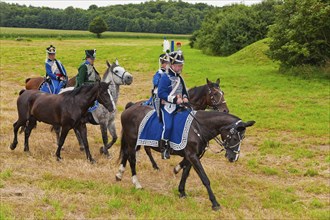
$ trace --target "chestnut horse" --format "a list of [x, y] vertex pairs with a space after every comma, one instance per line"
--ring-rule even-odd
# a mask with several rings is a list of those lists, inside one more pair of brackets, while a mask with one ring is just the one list
[[[224, 93], [220, 87], [220, 79], [218, 78], [215, 83], [211, 81], [206, 78], [206, 84], [201, 86], [194, 87], [188, 90], [189, 97], [189, 101], [191, 106], [194, 110], [204, 110], [210, 107], [214, 110], [219, 112], [230, 113], [228, 108], [224, 97]], [[145, 151], [149, 158], [154, 169], [159, 170], [158, 166], [152, 155], [150, 148], [147, 146], [145, 146]], [[182, 169], [184, 165], [182, 160], [175, 168], [174, 172], [177, 173]]]
[[[45, 78], [46, 77], [34, 77], [30, 78], [27, 78], [25, 81], [25, 87], [27, 90], [31, 90], [33, 89], [38, 90], [43, 82], [44, 82]], [[72, 77], [74, 78], [69, 79], [67, 84], [66, 87], [70, 87], [75, 86], [76, 79], [75, 78], [77, 77]]]
[[84, 144], [87, 158], [92, 162], [95, 162], [90, 153], [87, 138], [86, 122], [82, 120], [86, 114], [89, 107], [93, 105], [96, 100], [106, 107], [110, 112], [114, 111], [115, 107], [113, 103], [113, 99], [108, 89], [109, 83], [102, 82], [89, 85], [85, 85], [79, 88], [57, 95], [45, 93], [38, 90], [22, 90], [17, 100], [18, 120], [13, 124], [14, 130], [14, 139], [10, 147], [13, 151], [15, 149], [18, 143], [17, 138], [17, 133], [20, 127], [22, 127], [25, 133], [24, 151], [29, 151], [29, 137], [32, 129], [36, 127], [37, 121], [41, 121], [54, 126], [57, 130], [61, 130], [58, 142], [58, 147], [56, 153], [57, 160], [62, 160], [60, 153], [66, 137], [70, 129], [77, 129], [82, 137]]

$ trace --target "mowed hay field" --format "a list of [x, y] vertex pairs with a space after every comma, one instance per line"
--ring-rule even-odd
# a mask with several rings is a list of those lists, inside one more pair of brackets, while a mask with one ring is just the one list
[[[127, 102], [149, 98], [152, 77], [158, 66], [158, 56], [162, 51], [162, 39], [122, 37], [120, 38], [110, 37], [102, 39], [77, 38], [46, 38], [38, 35], [38, 39], [32, 37], [18, 41], [13, 38], [1, 39], [0, 94], [0, 142], [0, 219], [299, 219], [330, 219], [330, 206], [329, 197], [330, 191], [329, 178], [330, 174], [329, 135], [329, 82], [321, 79], [304, 79], [278, 74], [278, 65], [269, 60], [263, 53], [267, 48], [266, 40], [258, 42], [229, 57], [214, 57], [203, 55], [200, 51], [188, 48], [188, 40], [181, 40], [186, 61], [183, 76], [188, 87], [205, 84], [206, 77], [213, 81], [220, 77], [226, 100], [231, 113], [237, 115], [245, 121], [255, 120], [256, 124], [247, 130], [245, 139], [241, 147], [241, 156], [237, 163], [229, 163], [224, 157], [224, 153], [216, 154], [209, 150], [202, 159], [202, 163], [211, 182], [211, 186], [222, 209], [217, 212], [212, 211], [207, 192], [194, 170], [191, 170], [186, 186], [187, 199], [179, 199], [177, 189], [182, 174], [173, 175], [172, 169], [182, 158], [172, 156], [170, 160], [162, 161], [159, 153], [153, 153], [161, 171], [154, 171], [143, 149], [138, 153], [137, 173], [144, 190], [134, 190], [128, 166], [121, 182], [116, 182], [115, 175], [119, 166], [118, 162], [120, 139], [110, 150], [111, 158], [106, 158], [98, 153], [102, 142], [101, 134], [98, 126], [88, 125], [88, 136], [91, 152], [98, 163], [92, 165], [87, 161], [85, 153], [80, 151], [73, 130], [68, 134], [62, 153], [63, 161], [57, 162], [54, 155], [56, 150], [55, 134], [50, 131], [50, 126], [39, 122], [37, 128], [33, 130], [30, 139], [30, 153], [23, 152], [24, 142], [24, 134], [20, 134], [18, 147], [13, 151], [9, 149], [13, 136], [12, 124], [17, 120], [16, 101], [19, 92], [24, 86], [25, 78], [44, 75], [45, 48], [52, 44], [57, 47], [57, 57], [64, 65], [70, 77], [75, 75], [84, 55], [84, 49], [97, 49], [96, 69], [103, 74], [106, 68], [105, 60], [114, 61], [117, 57], [120, 64], [135, 77], [131, 86], [121, 86], [116, 121], [118, 136], [121, 130], [120, 115]], [[210, 148], [214, 151], [220, 150], [215, 143], [211, 141]], [[30, 28], [30, 32], [39, 32]]]

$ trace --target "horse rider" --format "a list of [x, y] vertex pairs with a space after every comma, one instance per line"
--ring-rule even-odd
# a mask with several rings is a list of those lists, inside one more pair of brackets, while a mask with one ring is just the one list
[[45, 63], [46, 74], [46, 78], [45, 82], [41, 85], [40, 90], [45, 92], [54, 94], [58, 94], [63, 87], [65, 87], [68, 80], [68, 77], [65, 69], [61, 62], [55, 58], [56, 54], [56, 48], [52, 45], [50, 45], [50, 46], [46, 48], [47, 57]]
[[160, 67], [154, 75], [153, 78], [152, 82], [153, 82], [152, 96], [150, 98], [145, 104], [148, 105], [156, 104], [156, 105], [158, 104], [154, 102], [160, 99], [158, 98], [157, 100], [158, 94], [157, 96], [158, 91], [158, 87], [159, 81], [162, 75], [163, 74], [167, 72], [169, 67], [169, 57], [167, 53], [166, 53], [159, 55], [159, 61]]
[[180, 50], [169, 53], [170, 67], [168, 70], [168, 73], [162, 74], [158, 84], [158, 96], [161, 101], [160, 107], [161, 111], [163, 126], [163, 130], [161, 140], [159, 141], [159, 145], [162, 155], [162, 159], [170, 159], [170, 150], [169, 141], [171, 132], [174, 122], [174, 114], [180, 104], [184, 103], [188, 103], [188, 93], [181, 74], [183, 67], [184, 62], [184, 58], [181, 50]]
[[77, 74], [75, 87], [77, 88], [85, 84], [93, 83], [101, 80], [99, 73], [96, 70], [94, 66], [94, 62], [96, 58], [96, 49], [91, 49], [93, 50], [85, 50], [85, 55], [86, 55], [84, 60], [85, 60], [80, 66], [78, 69], [78, 74]]

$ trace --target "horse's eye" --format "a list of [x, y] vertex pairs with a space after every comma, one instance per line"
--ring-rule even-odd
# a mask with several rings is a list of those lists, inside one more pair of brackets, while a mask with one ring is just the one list
[[117, 70], [114, 72], [118, 73], [118, 70]]

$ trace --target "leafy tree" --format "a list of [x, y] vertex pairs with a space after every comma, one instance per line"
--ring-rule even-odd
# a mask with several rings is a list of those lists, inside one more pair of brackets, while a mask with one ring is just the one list
[[105, 21], [100, 17], [95, 17], [91, 22], [89, 25], [89, 31], [96, 34], [99, 39], [101, 37], [101, 33], [102, 33], [108, 29], [108, 27]]
[[239, 5], [238, 4], [215, 9], [209, 12], [209, 13], [205, 18], [200, 29], [194, 33], [190, 40], [190, 45], [201, 50], [206, 54], [227, 56], [234, 53], [250, 44], [266, 37], [268, 26], [273, 23], [275, 14], [273, 6], [279, 4], [280, 0], [268, 0], [259, 4], [251, 6]]
[[277, 6], [276, 19], [275, 24], [270, 27], [269, 37], [271, 37], [269, 55], [273, 60], [277, 60], [281, 62], [282, 66], [286, 67], [299, 66], [307, 64], [309, 65], [320, 66], [329, 61], [330, 51], [330, 5], [328, 0], [302, 0], [298, 1], [292, 0], [286, 0], [283, 5]]

